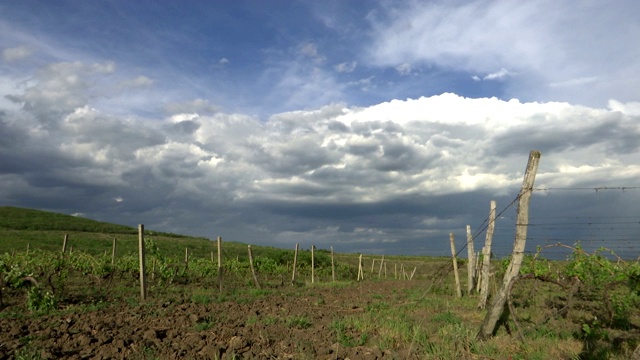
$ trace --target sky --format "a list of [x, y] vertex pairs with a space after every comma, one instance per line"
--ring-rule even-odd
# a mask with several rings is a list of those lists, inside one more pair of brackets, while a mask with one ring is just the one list
[[25, 0], [0, 3], [0, 205], [36, 208], [132, 226], [142, 223], [148, 229], [287, 248], [295, 245], [373, 254], [448, 255], [450, 233], [454, 233], [459, 250], [465, 244], [466, 226], [470, 224], [477, 248], [482, 247], [490, 200], [498, 201], [494, 253], [504, 255], [511, 251], [518, 196], [530, 150], [542, 151], [531, 203], [528, 252], [540, 245], [581, 242], [588, 247], [605, 246], [626, 257], [640, 256], [640, 45], [640, 3], [632, 0], [546, 1], [312, 1], [137, 1]]

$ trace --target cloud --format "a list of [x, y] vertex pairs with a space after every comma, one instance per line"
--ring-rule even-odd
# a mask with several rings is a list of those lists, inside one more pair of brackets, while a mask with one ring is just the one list
[[[384, 102], [372, 106], [356, 107], [338, 103], [301, 110], [280, 112], [265, 119], [243, 113], [223, 112], [205, 99], [166, 104], [164, 115], [149, 119], [112, 113], [93, 107], [95, 85], [118, 81], [113, 64], [59, 63], [48, 66], [35, 73], [25, 87], [7, 95], [23, 106], [0, 109], [0, 174], [2, 203], [63, 211], [126, 224], [144, 223], [151, 228], [213, 237], [219, 234], [231, 239], [253, 243], [288, 245], [294, 241], [324, 247], [335, 244], [342, 251], [387, 251], [410, 248], [430, 252], [454, 228], [461, 228], [483, 216], [491, 198], [507, 204], [518, 191], [528, 151], [537, 149], [543, 152], [537, 187], [580, 187], [634, 184], [640, 173], [637, 161], [639, 155], [640, 119], [637, 103], [612, 101], [608, 108], [595, 108], [560, 102], [526, 102], [488, 98], [468, 98], [450, 93], [434, 96]], [[576, 200], [570, 197], [553, 197], [548, 206], [558, 206]], [[635, 212], [637, 201], [623, 209]], [[303, 67], [293, 74], [304, 78]], [[304, 89], [305, 84], [297, 84], [290, 89]]]
[[2, 57], [4, 61], [8, 62], [12, 62], [22, 60], [31, 56], [34, 52], [30, 47], [24, 46], [18, 46], [20, 47], [9, 48], [5, 48], [2, 52]]
[[206, 115], [213, 114], [219, 111], [219, 107], [211, 103], [207, 100], [198, 98], [194, 100], [186, 102], [178, 103], [171, 103], [164, 106], [165, 112], [171, 114], [192, 113], [196, 113]]
[[501, 80], [514, 75], [513, 73], [504, 68], [502, 68], [498, 71], [493, 73], [491, 73], [483, 77], [483, 80]]
[[412, 70], [412, 66], [410, 64], [406, 63], [403, 63], [395, 67], [396, 71], [401, 75], [406, 75], [410, 74]]
[[[604, 107], [609, 97], [625, 101], [634, 101], [638, 91], [633, 91], [628, 79], [640, 76], [640, 66], [636, 60], [640, 47], [636, 40], [640, 35], [640, 30], [631, 14], [640, 11], [639, 5], [632, 1], [624, 1], [613, 7], [603, 3], [568, 4], [545, 0], [534, 3], [521, 3], [486, 1], [462, 2], [417, 2], [387, 3], [383, 9], [372, 12], [368, 18], [372, 28], [372, 40], [367, 52], [368, 65], [395, 68], [404, 64], [425, 65], [448, 71], [476, 74], [490, 74], [485, 76], [474, 75], [474, 80], [506, 80], [509, 74], [517, 73], [519, 77], [511, 77], [505, 85], [505, 97], [523, 97], [537, 101], [559, 100]], [[496, 72], [496, 68], [509, 70]]]
[[123, 81], [119, 84], [124, 88], [144, 88], [153, 86], [155, 82], [151, 79], [145, 76], [141, 75], [132, 79]]
[[350, 73], [354, 71], [357, 66], [357, 62], [355, 61], [351, 61], [353, 62], [345, 62], [335, 65], [334, 68], [337, 72], [342, 73]]

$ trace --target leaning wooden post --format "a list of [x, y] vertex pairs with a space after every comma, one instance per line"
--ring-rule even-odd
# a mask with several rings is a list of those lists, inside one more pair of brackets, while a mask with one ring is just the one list
[[381, 260], [378, 274], [378, 277], [380, 280], [381, 276], [384, 263], [384, 255], [383, 255]]
[[117, 246], [117, 238], [115, 238], [113, 239], [112, 248], [112, 255], [111, 264], [114, 265], [115, 263], [116, 252]]
[[313, 244], [311, 247], [311, 282], [312, 284], [315, 282], [314, 271], [315, 266], [314, 255], [314, 251], [315, 247]]
[[357, 281], [364, 280], [363, 268], [362, 263], [362, 255], [361, 253], [359, 257], [359, 261], [358, 272]]
[[475, 255], [473, 238], [471, 232], [471, 226], [467, 224], [466, 228], [467, 234], [467, 245], [468, 265], [467, 263], [468, 271], [468, 294], [472, 293], [475, 286]]
[[480, 299], [478, 305], [479, 310], [485, 309], [488, 297], [489, 283], [490, 265], [491, 251], [492, 239], [495, 227], [496, 207], [496, 202], [491, 200], [490, 206], [490, 210], [487, 230], [486, 235], [485, 245], [483, 248], [483, 254], [482, 275], [480, 281], [481, 286], [480, 291]]
[[519, 202], [517, 212], [515, 239], [512, 256], [508, 269], [506, 271], [501, 288], [493, 300], [480, 330], [478, 334], [478, 338], [483, 340], [492, 336], [504, 309], [508, 294], [509, 289], [513, 280], [519, 273], [522, 264], [526, 242], [528, 223], [528, 210], [539, 161], [541, 155], [539, 151], [533, 150], [530, 153], [521, 190], [518, 196]]
[[452, 255], [452, 259], [454, 272], [456, 291], [457, 297], [462, 297], [461, 287], [460, 282], [459, 276], [456, 256], [456, 252], [454, 238], [454, 234], [450, 232], [450, 244]]
[[253, 258], [252, 254], [251, 245], [248, 245], [248, 253], [250, 265], [250, 267], [252, 274], [254, 282], [254, 283], [259, 290], [261, 287], [258, 280], [256, 272], [254, 267]]
[[223, 286], [223, 275], [222, 254], [222, 237], [218, 235], [217, 240], [218, 262], [218, 283], [219, 291], [222, 292]]
[[331, 257], [332, 275], [332, 281], [335, 282], [335, 270], [334, 257], [334, 253], [333, 246], [331, 246]]
[[299, 248], [299, 243], [296, 243], [294, 254], [294, 258], [291, 283], [293, 285], [295, 284], [296, 272], [297, 260]]
[[139, 249], [139, 258], [140, 274], [140, 278], [141, 300], [145, 300], [147, 296], [146, 282], [145, 261], [145, 257], [144, 234], [144, 225], [140, 223], [138, 227]]
[[68, 239], [68, 234], [65, 234], [63, 240], [62, 254], [63, 253], [67, 252], [66, 251]]

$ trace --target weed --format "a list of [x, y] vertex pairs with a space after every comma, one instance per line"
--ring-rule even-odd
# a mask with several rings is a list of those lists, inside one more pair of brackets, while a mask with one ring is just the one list
[[292, 316], [286, 320], [287, 325], [291, 327], [295, 327], [299, 328], [304, 329], [311, 327], [312, 323], [309, 319], [303, 316]]

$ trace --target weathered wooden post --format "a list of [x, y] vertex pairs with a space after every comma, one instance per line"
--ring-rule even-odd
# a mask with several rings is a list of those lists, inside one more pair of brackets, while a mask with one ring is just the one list
[[467, 224], [466, 228], [467, 234], [467, 248], [468, 262], [467, 266], [468, 270], [468, 284], [467, 282], [468, 290], [468, 294], [472, 293], [475, 286], [475, 255], [473, 237], [471, 233], [471, 226]]
[[222, 254], [222, 237], [218, 235], [217, 240], [218, 262], [218, 282], [219, 292], [222, 292], [223, 286], [223, 275]]
[[359, 257], [359, 261], [358, 272], [357, 281], [364, 280], [363, 268], [362, 259], [362, 254], [360, 254]]
[[503, 312], [510, 286], [513, 280], [519, 273], [523, 261], [529, 217], [528, 210], [536, 174], [541, 154], [539, 151], [533, 150], [530, 153], [521, 190], [518, 196], [519, 202], [517, 211], [516, 230], [515, 238], [512, 256], [509, 266], [506, 271], [501, 288], [493, 299], [492, 304], [488, 311], [477, 338], [482, 340], [487, 339], [492, 336], [499, 320]]
[[334, 253], [333, 246], [331, 246], [331, 257], [332, 275], [332, 282], [335, 282], [335, 270], [334, 257]]
[[454, 273], [455, 281], [455, 285], [457, 297], [462, 297], [462, 293], [461, 288], [459, 276], [456, 256], [456, 252], [454, 238], [454, 234], [450, 232], [450, 245], [452, 254], [452, 258]]
[[65, 234], [63, 240], [62, 254], [63, 253], [67, 252], [66, 251], [68, 239], [68, 234]]
[[145, 300], [147, 296], [146, 278], [145, 269], [145, 257], [144, 234], [144, 224], [139, 224], [138, 228], [139, 248], [139, 258], [140, 276], [140, 280], [141, 300]]
[[487, 230], [486, 235], [485, 245], [483, 248], [483, 257], [482, 274], [480, 282], [481, 283], [480, 298], [478, 305], [478, 309], [485, 309], [488, 297], [489, 283], [489, 276], [491, 267], [490, 264], [492, 240], [495, 226], [496, 208], [496, 202], [491, 200], [490, 206], [490, 210]]
[[384, 255], [383, 255], [381, 260], [378, 274], [378, 277], [380, 280], [381, 276], [384, 263]]
[[296, 272], [297, 260], [299, 248], [299, 243], [296, 243], [294, 254], [294, 258], [291, 283], [293, 285], [295, 284]]
[[248, 245], [248, 253], [250, 265], [250, 267], [252, 274], [254, 282], [254, 283], [259, 290], [261, 287], [258, 280], [256, 272], [254, 267], [253, 258], [252, 254], [251, 245]]
[[115, 263], [116, 252], [117, 244], [117, 238], [115, 238], [113, 239], [112, 248], [112, 255], [111, 264], [114, 265]]
[[313, 244], [311, 247], [311, 283], [313, 284], [315, 281], [314, 272], [315, 268], [314, 253], [315, 247]]

